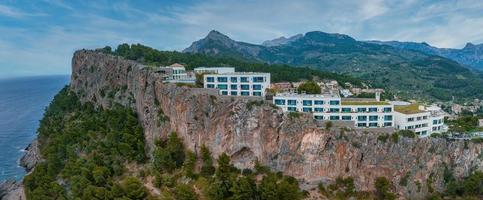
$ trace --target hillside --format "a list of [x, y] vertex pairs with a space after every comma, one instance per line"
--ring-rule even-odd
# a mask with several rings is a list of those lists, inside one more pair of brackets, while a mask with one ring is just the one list
[[373, 43], [378, 44], [387, 45], [402, 49], [419, 51], [429, 55], [435, 55], [451, 59], [460, 63], [471, 67], [479, 70], [483, 70], [483, 44], [476, 45], [471, 43], [467, 43], [465, 47], [461, 49], [445, 48], [438, 48], [430, 45], [424, 42], [422, 43], [410, 42], [388, 41], [368, 41], [369, 43]]
[[264, 46], [235, 41], [217, 31], [212, 31], [204, 38], [195, 42], [183, 52], [196, 53], [225, 57], [232, 57], [273, 64], [287, 64], [300, 67], [308, 67], [319, 70], [352, 75], [362, 79], [375, 87], [383, 87], [395, 93], [404, 98], [409, 97], [427, 99], [450, 100], [453, 95], [456, 99], [465, 98], [483, 98], [483, 75], [446, 58], [428, 55], [420, 52], [400, 49], [389, 46], [358, 41], [346, 35], [340, 34], [332, 34], [321, 32], [308, 32], [302, 37], [298, 37], [292, 40], [275, 45]]

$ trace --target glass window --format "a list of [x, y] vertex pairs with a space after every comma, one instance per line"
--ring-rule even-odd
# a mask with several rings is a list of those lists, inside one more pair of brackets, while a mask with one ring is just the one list
[[214, 88], [216, 86], [213, 84], [207, 84], [207, 88]]
[[422, 131], [421, 133], [422, 135], [426, 135], [427, 133], [427, 131]]
[[407, 118], [407, 121], [410, 122], [414, 121], [414, 118]]
[[214, 77], [207, 77], [207, 82], [214, 82]]
[[340, 117], [338, 116], [330, 116], [330, 120], [340, 120]]
[[283, 99], [275, 99], [275, 104], [278, 105], [285, 105], [285, 100]]
[[260, 92], [253, 92], [253, 96], [262, 96], [262, 93]]
[[365, 127], [368, 125], [365, 123], [357, 123], [357, 126], [360, 127]]
[[369, 127], [377, 127], [379, 125], [376, 123], [369, 123]]
[[248, 77], [240, 77], [240, 82], [246, 82], [244, 83], [249, 82]]
[[314, 100], [314, 105], [323, 105], [324, 103], [324, 101], [320, 100]]
[[369, 107], [369, 112], [377, 112], [377, 108], [371, 107], [370, 109]]
[[240, 85], [242, 91], [243, 90], [249, 90], [249, 85], [244, 84], [246, 85]]
[[227, 82], [227, 77], [217, 77], [217, 81], [220, 82]]
[[378, 120], [378, 116], [369, 116], [369, 121], [377, 121]]
[[225, 84], [220, 84], [216, 87], [219, 89], [227, 89], [227, 85]]
[[357, 112], [365, 112], [368, 110], [365, 108], [357, 108]]
[[423, 116], [423, 118], [425, 121], [428, 117], [429, 116]]
[[307, 107], [303, 107], [303, 112], [312, 112], [312, 108]]
[[357, 117], [358, 121], [367, 121], [367, 116], [359, 116]]
[[433, 120], [433, 125], [438, 124], [438, 120]]
[[253, 77], [253, 82], [264, 82], [264, 77]]
[[384, 112], [392, 112], [392, 108], [390, 107], [385, 107], [384, 110]]
[[391, 121], [392, 119], [392, 115], [385, 115], [384, 118], [385, 121]]
[[338, 109], [340, 108], [331, 108], [330, 107], [329, 112], [334, 113], [341, 111]]
[[288, 107], [287, 110], [292, 112], [296, 111], [296, 107]]
[[392, 122], [384, 122], [384, 127], [388, 127], [392, 126]]
[[262, 86], [257, 84], [258, 85], [254, 85], [252, 86], [253, 90], [261, 90], [262, 88]]
[[420, 121], [422, 118], [423, 117], [417, 117], [417, 121]]
[[312, 101], [310, 100], [303, 100], [303, 105], [306, 106], [312, 106]]
[[317, 120], [323, 120], [323, 116], [320, 116], [316, 115], [313, 117]]
[[297, 105], [296, 100], [288, 100], [288, 105], [296, 105], [296, 103]]
[[228, 95], [228, 91], [221, 91], [221, 94], [224, 95]]
[[238, 82], [237, 81], [237, 77], [230, 77], [230, 81], [234, 83]]
[[232, 84], [231, 86], [230, 84], [230, 89], [233, 90], [237, 90], [237, 85]]
[[347, 113], [351, 112], [351, 108], [342, 108], [342, 112]]
[[342, 120], [351, 120], [351, 116], [342, 116], [342, 118], [341, 116]]
[[236, 91], [232, 91], [231, 90], [230, 95], [235, 96], [239, 95], [238, 94]]
[[322, 108], [317, 107], [313, 109], [315, 110], [313, 111], [318, 112], [322, 112], [325, 110]]
[[241, 94], [241, 96], [249, 96], [249, 92], [243, 91], [239, 94]]
[[336, 100], [331, 100], [330, 103], [330, 105], [339, 105], [340, 103], [340, 101]]

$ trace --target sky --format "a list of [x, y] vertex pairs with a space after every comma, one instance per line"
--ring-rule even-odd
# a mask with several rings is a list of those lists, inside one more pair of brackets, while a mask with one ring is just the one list
[[126, 0], [116, 1], [98, 0], [94, 1], [74, 0], [65, 1], [59, 0], [0, 0], [0, 78], [8, 77], [59, 74], [70, 74], [72, 54], [79, 49], [93, 49], [108, 45], [114, 47], [122, 43], [139, 43], [162, 50], [175, 50], [180, 51], [189, 46], [193, 41], [201, 39], [211, 30], [217, 30], [238, 41], [257, 43], [283, 36], [289, 36], [310, 31], [320, 31], [346, 34], [358, 40], [391, 40], [425, 42], [437, 47], [454, 48], [462, 48], [468, 42], [476, 44], [483, 43], [483, 0], [477, 0], [299, 0], [295, 1], [291, 0], [208, 0], [198, 1], [184, 0], [168, 1]]

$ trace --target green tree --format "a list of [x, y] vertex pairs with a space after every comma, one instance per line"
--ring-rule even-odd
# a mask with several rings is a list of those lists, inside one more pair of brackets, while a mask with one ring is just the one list
[[121, 185], [121, 187], [123, 190], [127, 198], [134, 200], [140, 200], [144, 199], [147, 195], [147, 191], [146, 189], [140, 180], [134, 177], [126, 177], [122, 180]]
[[194, 171], [196, 163], [196, 156], [194, 152], [188, 150], [187, 152], [186, 150], [186, 159], [183, 166], [184, 171], [187, 177], [194, 178], [197, 176], [195, 175]]
[[306, 82], [301, 84], [298, 88], [298, 92], [300, 93], [304, 92], [308, 94], [319, 94], [321, 93], [321, 89], [319, 85], [314, 81], [308, 81]]
[[178, 184], [174, 189], [173, 193], [177, 200], [196, 200], [198, 199], [196, 194], [191, 186], [186, 184]]
[[203, 163], [201, 169], [201, 175], [205, 177], [208, 177], [213, 175], [215, 171], [215, 169], [213, 166], [213, 162], [211, 154], [208, 148], [203, 144], [201, 147], [201, 156]]
[[233, 194], [233, 195], [231, 199], [236, 200], [237, 200], [258, 199], [257, 188], [255, 181], [252, 177], [253, 176], [242, 176], [237, 179], [233, 184], [232, 188], [230, 190]]
[[386, 200], [391, 200], [396, 199], [396, 195], [390, 192], [391, 188], [392, 187], [390, 182], [387, 178], [383, 177], [378, 177], [375, 182], [376, 193], [376, 197], [377, 199]]

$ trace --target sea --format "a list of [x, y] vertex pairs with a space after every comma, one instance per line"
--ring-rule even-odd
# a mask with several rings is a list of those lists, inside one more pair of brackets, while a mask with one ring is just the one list
[[18, 161], [24, 153], [24, 150], [28, 145], [36, 136], [36, 132], [45, 109], [54, 97], [65, 85], [69, 84], [70, 77], [67, 75], [58, 75], [54, 76], [39, 76], [31, 77], [9, 78], [0, 79], [0, 183], [8, 179], [13, 179], [20, 180], [26, 173], [24, 169], [18, 165]]

